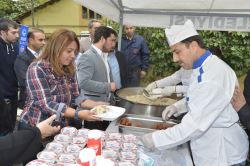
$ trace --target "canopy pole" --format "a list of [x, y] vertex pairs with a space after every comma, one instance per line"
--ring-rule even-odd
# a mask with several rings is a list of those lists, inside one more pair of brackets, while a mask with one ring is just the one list
[[124, 11], [120, 10], [119, 24], [119, 28], [118, 41], [118, 51], [121, 51], [121, 43], [123, 28], [123, 12]]

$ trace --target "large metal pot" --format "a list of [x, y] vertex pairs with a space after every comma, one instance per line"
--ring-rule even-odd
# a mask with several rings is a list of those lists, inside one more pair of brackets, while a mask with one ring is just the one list
[[[114, 99], [115, 101], [115, 105], [118, 106], [125, 108], [126, 108], [126, 114], [130, 114], [141, 115], [148, 117], [160, 117], [162, 116], [162, 112], [166, 106], [155, 105], [139, 104], [141, 103], [132, 102], [127, 100], [126, 97], [132, 95], [141, 95], [143, 91], [143, 88], [141, 87], [132, 87], [130, 88], [124, 88], [117, 91], [116, 91]], [[177, 99], [177, 98], [172, 96], [171, 98]]]

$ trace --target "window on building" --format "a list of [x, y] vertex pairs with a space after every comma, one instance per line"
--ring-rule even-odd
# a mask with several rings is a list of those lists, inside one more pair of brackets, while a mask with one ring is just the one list
[[82, 6], [82, 18], [87, 18], [88, 20], [88, 9], [86, 7]]
[[87, 7], [82, 6], [82, 18], [87, 19], [101, 19], [101, 15], [98, 14], [93, 11], [86, 8]]
[[101, 15], [96, 13], [96, 19], [101, 19]]
[[95, 12], [91, 10], [89, 10], [89, 17], [90, 19], [94, 19], [95, 17]]

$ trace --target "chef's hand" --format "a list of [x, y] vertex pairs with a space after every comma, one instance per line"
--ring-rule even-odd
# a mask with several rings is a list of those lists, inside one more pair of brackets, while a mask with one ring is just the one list
[[52, 122], [56, 119], [56, 115], [52, 115], [52, 116], [45, 120], [37, 124], [36, 127], [40, 130], [42, 138], [42, 139], [47, 137], [50, 136], [54, 135], [60, 131], [60, 126], [51, 126]]
[[187, 90], [187, 86], [167, 86], [164, 88], [158, 88], [151, 90], [153, 91], [149, 93], [152, 95], [159, 95], [166, 96], [170, 96], [174, 93], [185, 93]]
[[168, 120], [173, 114], [176, 118], [178, 115], [178, 110], [176, 106], [172, 105], [171, 105], [167, 107], [166, 107], [162, 113], [162, 119], [164, 120]]
[[175, 94], [175, 88], [176, 90], [175, 86], [168, 86], [164, 88], [159, 88], [153, 89], [150, 93], [149, 91], [150, 95], [158, 95], [167, 96], [171, 96], [174, 92]]
[[150, 150], [155, 150], [156, 148], [153, 141], [152, 134], [153, 133], [149, 133], [144, 135], [143, 135], [141, 140], [144, 146], [145, 147]]
[[246, 101], [244, 96], [239, 87], [236, 86], [234, 92], [233, 96], [231, 100], [231, 103], [234, 108], [237, 112], [246, 104]]
[[156, 88], [157, 88], [157, 86], [156, 82], [151, 82], [153, 83], [148, 84], [146, 88], [144, 89], [147, 90], [149, 92]]

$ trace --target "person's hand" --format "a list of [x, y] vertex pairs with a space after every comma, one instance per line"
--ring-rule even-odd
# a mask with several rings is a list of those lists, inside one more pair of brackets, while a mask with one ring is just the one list
[[149, 92], [156, 88], [157, 88], [157, 86], [156, 82], [151, 82], [153, 83], [148, 84], [146, 88], [144, 89]]
[[78, 115], [79, 119], [89, 121], [101, 121], [102, 119], [96, 116], [96, 113], [88, 110], [82, 110], [78, 112]]
[[169, 120], [169, 119], [172, 115], [177, 116], [178, 116], [178, 110], [176, 106], [172, 105], [169, 105], [171, 106], [166, 107], [162, 113], [162, 119], [165, 120]]
[[59, 132], [60, 130], [60, 126], [51, 126], [52, 122], [56, 119], [56, 115], [52, 115], [52, 116], [45, 120], [37, 124], [36, 127], [39, 128], [39, 129], [41, 133], [42, 138], [47, 138], [45, 137], [51, 136]]
[[110, 103], [101, 101], [95, 101], [93, 109], [95, 106], [104, 105], [110, 105]]
[[115, 82], [111, 82], [110, 84], [111, 88], [111, 92], [113, 92], [117, 89], [116, 88]]
[[234, 92], [233, 96], [231, 100], [231, 103], [234, 108], [237, 112], [246, 104], [246, 101], [244, 96], [239, 87], [236, 86]]
[[142, 143], [143, 143], [144, 147], [148, 148], [150, 150], [155, 150], [156, 149], [153, 141], [152, 134], [153, 133], [149, 133], [144, 135], [143, 135], [141, 139]]
[[110, 103], [106, 102], [99, 101], [89, 100], [91, 99], [86, 99], [85, 101], [81, 103], [81, 108], [84, 109], [84, 108], [87, 109], [91, 109], [99, 105], [110, 105]]
[[141, 70], [140, 74], [140, 78], [144, 78], [146, 75], [146, 71]]
[[157, 88], [153, 89], [150, 93], [149, 91], [150, 95], [159, 95], [166, 96], [170, 96], [174, 93], [186, 93], [186, 92], [188, 88], [188, 86], [167, 86], [164, 88]]
[[174, 92], [175, 94], [175, 88], [176, 90], [175, 86], [168, 86], [164, 88], [158, 88], [154, 89], [150, 92], [148, 93], [151, 95], [158, 95], [167, 96], [171, 96]]

